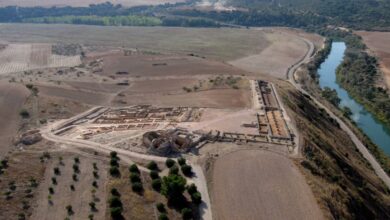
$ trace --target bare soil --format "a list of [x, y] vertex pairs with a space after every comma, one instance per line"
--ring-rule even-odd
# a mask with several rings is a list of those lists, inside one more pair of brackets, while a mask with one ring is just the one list
[[84, 91], [82, 90], [76, 90], [74, 89], [61, 86], [38, 85], [37, 88], [39, 89], [40, 95], [51, 96], [73, 100], [75, 101], [93, 105], [103, 105], [108, 104], [110, 99], [110, 95], [102, 93]]
[[128, 89], [122, 92], [120, 96], [115, 97], [113, 104], [116, 105], [151, 104], [162, 106], [178, 106], [201, 107], [228, 108], [241, 108], [250, 107], [251, 103], [251, 92], [249, 88], [239, 89], [230, 88], [193, 91], [191, 92], [186, 92], [182, 87], [191, 87], [197, 83], [197, 80], [189, 79], [162, 79], [160, 80], [156, 80], [134, 81]]
[[356, 32], [356, 33], [363, 37], [364, 42], [368, 47], [375, 55], [379, 57], [380, 65], [384, 77], [388, 88], [389, 86], [390, 88], [390, 32], [377, 32], [361, 31]]
[[276, 31], [271, 34], [267, 34], [267, 40], [271, 44], [258, 54], [252, 55], [228, 62], [233, 65], [249, 72], [256, 73], [261, 73], [268, 74], [271, 76], [279, 78], [285, 78], [287, 69], [292, 65], [302, 59], [306, 53], [307, 49], [307, 46], [304, 41], [299, 38], [299, 37], [283, 31]]
[[0, 126], [0, 158], [2, 158], [8, 150], [9, 151], [12, 147], [12, 141], [14, 137], [17, 133], [21, 120], [19, 113], [22, 108], [25, 101], [27, 97], [30, 93], [26, 87], [22, 85], [14, 83], [10, 83], [2, 81], [0, 81], [0, 124], [3, 126]]
[[216, 161], [213, 169], [212, 188], [212, 200], [215, 219], [319, 219], [323, 218], [322, 214], [311, 191], [304, 178], [295, 165], [287, 157], [266, 151], [256, 150], [244, 150], [220, 156]]
[[[118, 55], [111, 55], [103, 58], [103, 74], [107, 76], [113, 75], [117, 77], [144, 77], [179, 76], [204, 75], [240, 75], [246, 72], [241, 70], [220, 62], [210, 61], [205, 59], [188, 56], [144, 55], [134, 55], [130, 56]], [[117, 72], [125, 72], [129, 74], [118, 75]]]

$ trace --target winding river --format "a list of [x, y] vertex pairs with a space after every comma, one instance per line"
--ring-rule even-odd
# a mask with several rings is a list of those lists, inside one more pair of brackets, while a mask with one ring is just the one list
[[362, 105], [355, 101], [352, 97], [348, 95], [347, 91], [340, 86], [336, 81], [336, 70], [338, 66], [342, 63], [346, 47], [345, 42], [333, 42], [330, 53], [326, 60], [322, 63], [318, 71], [319, 77], [319, 83], [321, 88], [328, 87], [332, 89], [335, 89], [341, 101], [340, 105], [342, 107], [346, 106], [350, 108], [353, 114], [351, 117], [353, 121], [355, 121], [358, 127], [377, 145], [388, 155], [390, 155], [390, 128], [386, 127], [377, 120], [374, 117], [371, 113], [367, 111]]

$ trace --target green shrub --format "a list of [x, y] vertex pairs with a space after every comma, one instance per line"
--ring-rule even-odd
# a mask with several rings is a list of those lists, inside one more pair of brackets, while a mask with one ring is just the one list
[[175, 165], [176, 166], [172, 166], [169, 170], [169, 174], [171, 174], [178, 175], [179, 171], [179, 168]]
[[168, 158], [165, 163], [168, 168], [171, 168], [174, 164], [175, 166], [175, 161], [172, 159]]
[[166, 211], [165, 207], [163, 203], [160, 203], [156, 204], [156, 206], [157, 210], [161, 213], [165, 213]]
[[194, 192], [196, 193], [191, 194], [191, 199], [193, 203], [198, 205], [202, 202], [202, 198], [200, 193], [198, 192]]
[[121, 207], [113, 207], [111, 208], [110, 209], [110, 214], [112, 218], [112, 219], [116, 220], [114, 219], [122, 219], [122, 212], [123, 208]]
[[110, 168], [109, 172], [111, 176], [115, 177], [119, 177], [120, 176], [120, 172], [118, 168], [116, 167], [110, 167]]
[[122, 209], [123, 205], [121, 201], [120, 198], [121, 197], [115, 196], [113, 196], [109, 199], [108, 204], [109, 202], [109, 207], [112, 208], [117, 207], [121, 207]]
[[183, 220], [187, 220], [192, 219], [192, 210], [188, 208], [183, 208], [181, 211], [182, 216]]
[[161, 179], [155, 179], [153, 180], [152, 181], [152, 188], [157, 191], [160, 191], [161, 190], [161, 186], [162, 184]]
[[111, 195], [115, 196], [120, 197], [120, 193], [119, 192], [116, 188], [112, 188], [111, 191], [110, 189]]
[[159, 220], [169, 220], [169, 219], [165, 213], [160, 213], [159, 218]]
[[193, 183], [187, 187], [187, 191], [190, 195], [196, 192], [198, 192], [196, 185]]
[[181, 170], [184, 175], [190, 177], [188, 176], [192, 176], [193, 172], [192, 174], [192, 167], [189, 165], [186, 164], [182, 166], [181, 169]]
[[160, 178], [158, 172], [154, 170], [153, 169], [150, 173], [150, 177], [153, 179], [156, 179]]
[[19, 115], [23, 118], [29, 118], [30, 117], [30, 113], [25, 109], [22, 109], [19, 113]]
[[138, 193], [143, 191], [143, 188], [142, 183], [138, 182], [136, 182], [132, 184], [132, 189], [134, 192], [138, 192]]
[[186, 164], [186, 159], [181, 157], [178, 159], [178, 162], [181, 167], [182, 166]]
[[148, 163], [147, 168], [150, 170], [158, 170], [158, 167], [156, 162], [154, 161], [152, 161]]
[[136, 164], [132, 164], [129, 168], [129, 171], [132, 173], [140, 173], [140, 172]]
[[130, 175], [130, 179], [131, 183], [141, 182], [141, 179], [139, 174], [137, 173], [131, 173]]

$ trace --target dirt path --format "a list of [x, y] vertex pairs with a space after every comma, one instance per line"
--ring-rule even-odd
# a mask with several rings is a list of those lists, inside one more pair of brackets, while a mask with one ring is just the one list
[[303, 176], [289, 158], [271, 152], [259, 150], [243, 150], [227, 154], [220, 157], [216, 160], [212, 176], [212, 194], [214, 214], [214, 219], [219, 220], [239, 220], [244, 219], [248, 220], [265, 219], [323, 219], [322, 213], [312, 193]]
[[294, 76], [295, 71], [303, 64], [309, 62], [312, 57], [314, 49], [314, 45], [310, 41], [303, 39], [307, 43], [308, 47], [308, 51], [305, 57], [300, 61], [291, 67], [287, 72], [288, 79], [291, 84], [298, 90], [307, 95], [310, 96], [313, 101], [321, 108], [325, 109], [328, 114], [340, 124], [340, 128], [344, 130], [348, 135], [367, 161], [368, 161], [373, 168], [375, 172], [382, 180], [387, 186], [390, 190], [390, 179], [389, 177], [380, 165], [375, 158], [369, 151], [366, 147], [346, 124], [329, 109], [306, 91], [295, 81]]

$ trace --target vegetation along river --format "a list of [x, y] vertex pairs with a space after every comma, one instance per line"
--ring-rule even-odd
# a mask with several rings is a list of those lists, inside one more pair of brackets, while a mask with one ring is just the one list
[[375, 119], [373, 115], [364, 108], [364, 106], [355, 101], [352, 97], [348, 95], [347, 91], [340, 86], [336, 81], [336, 70], [338, 66], [342, 63], [344, 55], [346, 48], [346, 44], [343, 42], [333, 42], [330, 53], [326, 60], [322, 63], [318, 71], [319, 77], [319, 83], [321, 88], [328, 87], [336, 90], [338, 96], [341, 100], [340, 107], [346, 106], [350, 108], [353, 114], [352, 113], [351, 119], [356, 122], [357, 126], [377, 145], [388, 155], [390, 155], [390, 128], [386, 127], [377, 120]]

